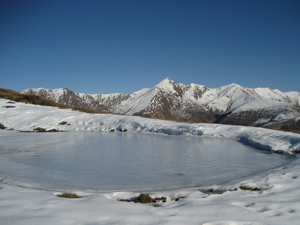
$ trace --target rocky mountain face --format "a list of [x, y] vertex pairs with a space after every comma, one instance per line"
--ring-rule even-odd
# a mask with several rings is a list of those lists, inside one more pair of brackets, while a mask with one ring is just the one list
[[287, 129], [300, 130], [300, 93], [296, 92], [289, 92], [285, 93], [278, 90], [272, 90], [268, 88], [246, 88], [236, 84], [232, 84], [225, 86], [213, 89], [208, 88], [202, 85], [193, 84], [187, 85], [179, 83], [167, 78], [151, 89], [143, 89], [132, 94], [124, 94], [118, 93], [102, 95], [98, 94], [91, 95], [89, 94], [75, 93], [65, 88], [52, 90], [40, 88], [24, 90], [20, 93], [37, 95], [48, 98], [57, 102], [74, 106], [84, 107], [113, 113], [163, 119], [182, 121], [216, 123], [266, 127], [282, 129]]

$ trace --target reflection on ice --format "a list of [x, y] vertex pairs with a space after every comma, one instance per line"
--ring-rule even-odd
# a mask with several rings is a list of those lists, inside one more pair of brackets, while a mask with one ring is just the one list
[[288, 163], [291, 159], [287, 156], [266, 153], [230, 140], [206, 138], [195, 138], [179, 136], [150, 135], [131, 133], [71, 132], [63, 133], [25, 133], [7, 132], [6, 136], [0, 146], [0, 174], [7, 177], [16, 184], [48, 189], [71, 189], [94, 190], [156, 190], [220, 184], [239, 178], [250, 175]]

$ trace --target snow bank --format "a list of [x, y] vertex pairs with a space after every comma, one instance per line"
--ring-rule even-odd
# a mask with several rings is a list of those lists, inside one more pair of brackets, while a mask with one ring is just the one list
[[[70, 110], [72, 109], [60, 109], [53, 107], [40, 106], [22, 103], [8, 103], [9, 101], [5, 99], [0, 99], [0, 123], [7, 127], [7, 129], [12, 129], [22, 131], [31, 131], [35, 128], [40, 127], [44, 128], [48, 130], [55, 129], [62, 131], [109, 131], [112, 129], [120, 130], [125, 129], [130, 132], [143, 132], [164, 134], [171, 135], [190, 135], [207, 137], [224, 138], [235, 140], [260, 149], [282, 153], [291, 153], [300, 151], [300, 135], [287, 132], [278, 131], [261, 128], [214, 124], [198, 124], [181, 123], [155, 119], [150, 119], [132, 116], [128, 116], [107, 114], [89, 114]], [[71, 125], [58, 125], [63, 121]]]

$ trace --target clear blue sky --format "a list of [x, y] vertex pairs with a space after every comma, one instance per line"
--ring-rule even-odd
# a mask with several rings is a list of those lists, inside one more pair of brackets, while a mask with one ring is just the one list
[[51, 89], [65, 87], [75, 92], [104, 94], [109, 93], [132, 93], [143, 88], [154, 86], [167, 77], [184, 84], [196, 83], [212, 88], [234, 83], [247, 87], [268, 87], [285, 91], [300, 91], [300, 0], [145, 0], [0, 0], [0, 87], [18, 91], [30, 88], [42, 87]]

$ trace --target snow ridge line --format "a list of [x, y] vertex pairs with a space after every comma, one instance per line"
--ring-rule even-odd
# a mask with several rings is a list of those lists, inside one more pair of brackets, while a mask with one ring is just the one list
[[[129, 122], [123, 121], [120, 123], [116, 123], [117, 130], [127, 127], [129, 131], [153, 133], [159, 134], [172, 135], [176, 135], [197, 136], [215, 138], [224, 138], [234, 140], [253, 147], [262, 150], [270, 151], [278, 153], [291, 154], [295, 153], [300, 151], [300, 135], [281, 131], [272, 130], [261, 128], [248, 127], [240, 126], [229, 125], [209, 124], [186, 124], [182, 123], [170, 122], [165, 124], [161, 124], [153, 123], [149, 126], [145, 120], [144, 124], [134, 121]], [[144, 119], [147, 120], [152, 120], [150, 119]]]

